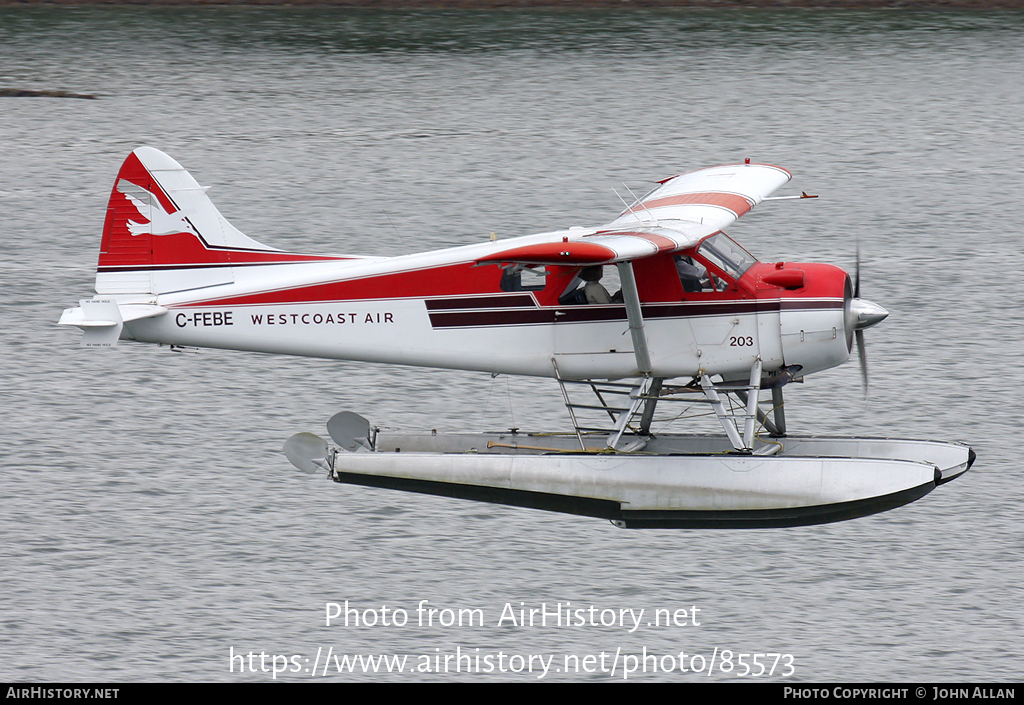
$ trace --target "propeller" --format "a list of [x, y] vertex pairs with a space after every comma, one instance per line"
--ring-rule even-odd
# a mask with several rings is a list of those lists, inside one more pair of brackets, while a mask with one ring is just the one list
[[857, 244], [855, 277], [852, 289], [848, 279], [846, 284], [845, 320], [846, 336], [848, 349], [851, 353], [855, 339], [859, 360], [865, 399], [868, 391], [868, 375], [864, 329], [871, 327], [882, 321], [889, 315], [886, 309], [866, 299], [861, 298], [861, 283], [860, 246], [859, 239]]

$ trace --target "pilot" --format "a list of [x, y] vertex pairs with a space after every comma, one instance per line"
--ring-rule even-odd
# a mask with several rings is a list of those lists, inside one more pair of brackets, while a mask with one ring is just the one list
[[675, 261], [675, 265], [683, 287], [684, 292], [701, 292], [703, 288], [703, 283], [707, 276], [707, 271], [704, 267], [694, 264], [689, 257], [677, 256]]
[[587, 304], [608, 304], [612, 302], [610, 294], [600, 282], [603, 275], [603, 266], [598, 265], [587, 267], [581, 270], [579, 274], [580, 278], [585, 282], [583, 289], [586, 299]]

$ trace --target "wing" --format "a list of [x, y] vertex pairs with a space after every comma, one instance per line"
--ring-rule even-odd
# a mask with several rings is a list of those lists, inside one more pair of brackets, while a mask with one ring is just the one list
[[535, 243], [498, 252], [478, 260], [478, 264], [509, 262], [538, 265], [597, 265], [637, 259], [688, 248], [703, 238], [726, 228], [792, 178], [787, 170], [774, 166], [748, 163], [713, 167], [671, 177], [660, 182], [658, 187], [636, 202], [607, 225], [561, 235], [561, 241]]
[[660, 186], [634, 204], [611, 223], [610, 227], [629, 227], [636, 224], [657, 222], [665, 226], [703, 233], [700, 238], [726, 228], [792, 178], [788, 171], [776, 166], [756, 164], [738, 164], [708, 168], [672, 177], [662, 181]]

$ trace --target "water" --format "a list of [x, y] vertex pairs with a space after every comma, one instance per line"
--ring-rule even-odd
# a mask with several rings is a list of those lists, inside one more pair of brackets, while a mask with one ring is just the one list
[[[635, 12], [366, 13], [284, 9], [5, 9], [0, 9], [0, 86], [96, 94], [99, 100], [0, 99], [0, 209], [5, 227], [0, 358], [4, 490], [0, 499], [0, 677], [9, 680], [257, 680], [270, 674], [240, 672], [229, 650], [315, 658], [317, 652], [427, 656], [462, 653], [583, 657], [593, 653], [792, 653], [796, 680], [1013, 681], [1021, 671], [1019, 417], [1024, 139], [1020, 135], [1024, 15], [999, 13]], [[323, 434], [323, 422], [341, 408], [359, 411], [377, 423], [406, 428], [565, 428], [564, 409], [551, 382], [216, 351], [193, 356], [130, 344], [103, 351], [79, 349], [77, 331], [56, 328], [60, 311], [90, 294], [106, 198], [122, 158], [142, 143], [161, 148], [191, 170], [236, 227], [262, 241], [289, 250], [390, 255], [606, 220], [620, 208], [612, 189], [744, 157], [785, 166], [796, 174], [790, 189], [822, 194], [818, 201], [765, 204], [729, 231], [763, 260], [830, 261], [851, 269], [861, 242], [864, 294], [893, 313], [867, 335], [872, 396], [864, 403], [855, 360], [788, 392], [787, 418], [793, 432], [901, 435], [968, 441], [980, 454], [973, 471], [914, 504], [885, 514], [833, 525], [770, 531], [625, 532], [597, 520], [339, 485], [294, 473], [279, 451], [284, 438], [301, 429]], [[567, 602], [586, 609], [699, 609], [700, 626], [496, 626], [503, 608]], [[411, 614], [407, 626], [324, 627], [324, 603], [348, 601], [359, 609], [402, 608]], [[421, 599], [438, 608], [482, 610], [485, 626], [413, 626]], [[533, 680], [538, 672], [480, 674], [328, 675], [343, 680]], [[546, 680], [604, 680], [610, 673], [548, 673]], [[635, 674], [635, 680], [708, 678], [677, 673]]]

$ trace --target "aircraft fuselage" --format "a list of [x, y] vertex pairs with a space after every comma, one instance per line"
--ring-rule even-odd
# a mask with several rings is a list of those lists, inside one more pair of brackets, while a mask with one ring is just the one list
[[[548, 377], [578, 378], [622, 378], [639, 375], [624, 303], [561, 305], [558, 301], [580, 268], [548, 266], [541, 290], [501, 291], [502, 270], [495, 266], [473, 266], [472, 260], [418, 268], [415, 256], [384, 260], [346, 260], [236, 268], [237, 281], [210, 289], [163, 294], [154, 303], [169, 310], [165, 315], [126, 322], [122, 337], [145, 342]], [[756, 263], [735, 282], [706, 262], [723, 290], [684, 292], [670, 254], [645, 261], [636, 274], [654, 376], [670, 378], [696, 375], [701, 370], [726, 376], [745, 373], [758, 355], [767, 371], [800, 364], [805, 374], [838, 365], [850, 355], [844, 330], [845, 271], [825, 265], [773, 265]], [[794, 291], [763, 282], [764, 276], [780, 271], [803, 271], [805, 284]], [[476, 255], [457, 247], [456, 256]]]

